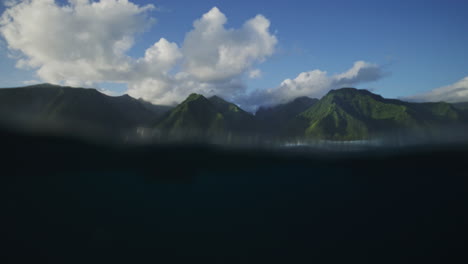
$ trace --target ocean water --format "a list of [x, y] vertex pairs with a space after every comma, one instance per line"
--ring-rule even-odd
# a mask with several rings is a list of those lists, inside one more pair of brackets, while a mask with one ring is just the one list
[[40, 262], [57, 263], [285, 263], [345, 263], [350, 262], [373, 263], [409, 263], [430, 262], [453, 263], [465, 256], [467, 188], [468, 169], [465, 165], [468, 152], [466, 147], [407, 149], [367, 152], [328, 152], [228, 150], [203, 146], [142, 146], [135, 148], [104, 146], [54, 139], [16, 138], [3, 143], [4, 148], [10, 155], [3, 159], [3, 172], [0, 178], [1, 224], [1, 254], [8, 263]]

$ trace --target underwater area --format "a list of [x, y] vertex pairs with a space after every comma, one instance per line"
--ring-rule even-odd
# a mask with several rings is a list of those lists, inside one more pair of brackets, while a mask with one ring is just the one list
[[11, 264], [34, 260], [52, 263], [88, 263], [109, 262], [132, 263], [183, 263], [199, 261], [218, 263], [319, 263], [342, 262], [383, 263], [454, 262], [466, 256], [464, 249], [467, 199], [468, 144], [444, 144], [343, 151], [312, 150], [291, 147], [265, 149], [231, 148], [206, 144], [150, 144], [120, 145], [91, 142], [75, 138], [24, 134], [2, 130], [1, 143], [3, 153], [0, 197], [2, 212], [0, 226], [2, 254]]

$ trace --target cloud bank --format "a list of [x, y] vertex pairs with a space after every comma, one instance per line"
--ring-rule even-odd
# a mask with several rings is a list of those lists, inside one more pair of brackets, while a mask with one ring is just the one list
[[434, 89], [428, 92], [402, 98], [402, 99], [410, 101], [428, 102], [436, 102], [443, 101], [451, 103], [460, 102], [468, 102], [468, 76], [453, 84], [446, 86]]
[[243, 104], [253, 107], [257, 107], [263, 105], [274, 105], [287, 102], [301, 96], [306, 96], [316, 98], [320, 98], [332, 89], [336, 89], [344, 87], [352, 87], [359, 84], [378, 80], [386, 75], [379, 65], [357, 60], [350, 69], [340, 74], [330, 75], [326, 72], [318, 69], [301, 73], [294, 79], [286, 79], [277, 87], [260, 91], [256, 91], [242, 99]]
[[[215, 7], [193, 23], [193, 30], [187, 33], [180, 49], [173, 43], [173, 56], [167, 56], [168, 59], [180, 55], [182, 70], [172, 75], [167, 73], [159, 74], [155, 72], [151, 75], [141, 76], [132, 79], [129, 83], [129, 95], [136, 97], [141, 97], [152, 102], [165, 104], [179, 102], [193, 92], [201, 93], [207, 96], [216, 95], [232, 100], [238, 95], [244, 93], [246, 89], [243, 79], [244, 74], [250, 71], [254, 65], [263, 61], [274, 53], [274, 49], [277, 42], [276, 37], [269, 32], [270, 23], [268, 19], [260, 15], [246, 21], [241, 28], [237, 29], [226, 28], [227, 17], [217, 8]], [[260, 76], [258, 72], [253, 76]], [[157, 54], [163, 54], [162, 50]]]
[[[183, 100], [188, 94], [195, 92], [211, 95], [217, 94], [228, 98], [244, 91], [243, 75], [251, 71], [254, 65], [263, 61], [273, 54], [277, 39], [269, 30], [270, 21], [260, 14], [248, 20], [238, 29], [226, 28], [227, 18], [216, 6], [193, 23], [193, 29], [187, 33], [181, 46], [162, 38], [147, 50], [142, 58], [131, 58], [125, 54], [134, 44], [135, 36], [145, 31], [154, 21], [148, 13], [156, 7], [152, 5], [140, 6], [126, 0], [103, 0], [99, 1], [77, 0], [69, 0], [67, 4], [59, 5], [55, 0], [27, 0], [20, 2], [8, 1], [8, 7], [0, 19], [0, 33], [6, 41], [10, 50], [16, 53], [18, 68], [36, 69], [37, 76], [43, 81], [58, 84], [77, 86], [89, 86], [101, 82], [122, 82], [128, 85], [128, 94], [145, 99], [154, 103], [169, 104]], [[259, 77], [259, 71], [253, 71], [250, 76]], [[181, 69], [174, 73], [174, 68]]]
[[152, 22], [147, 12], [155, 7], [151, 5], [139, 6], [127, 1], [107, 0], [96, 2], [90, 2], [86, 0], [70, 0], [67, 5], [60, 6], [53, 0], [26, 0], [16, 3], [10, 3], [10, 7], [3, 13], [0, 19], [0, 32], [8, 43], [9, 49], [17, 52], [21, 56], [16, 65], [20, 68], [26, 68], [37, 69], [37, 75], [41, 80], [52, 83], [63, 83], [71, 85], [79, 85], [86, 84], [91, 85], [95, 82], [112, 81], [125, 81], [125, 77], [132, 67], [132, 61], [125, 54], [133, 44], [135, 35], [144, 31]]
[[320, 97], [331, 89], [378, 80], [383, 74], [379, 66], [363, 61], [356, 62], [352, 68], [342, 73], [329, 76], [326, 71], [316, 70], [300, 73], [295, 79], [286, 79], [277, 87], [248, 94], [245, 83], [246, 78], [261, 78], [262, 72], [255, 66], [274, 54], [278, 39], [270, 31], [270, 21], [260, 14], [246, 21], [238, 28], [226, 28], [227, 18], [218, 8], [214, 7], [194, 22], [192, 30], [187, 32], [182, 43], [178, 44], [162, 38], [147, 49], [140, 58], [134, 58], [127, 55], [134, 43], [136, 36], [146, 31], [156, 20], [149, 15], [151, 11], [157, 8], [153, 5], [138, 5], [127, 0], [70, 0], [64, 5], [52, 0], [26, 0], [24, 1], [9, 1], [6, 10], [0, 18], [0, 34], [5, 39], [9, 49], [17, 59], [16, 67], [36, 70], [37, 77], [42, 81], [73, 86], [91, 86], [104, 82], [126, 83], [129, 95], [158, 104], [173, 104], [181, 101], [194, 92], [207, 96], [218, 95], [251, 109], [259, 105], [271, 105], [285, 102], [300, 96]]

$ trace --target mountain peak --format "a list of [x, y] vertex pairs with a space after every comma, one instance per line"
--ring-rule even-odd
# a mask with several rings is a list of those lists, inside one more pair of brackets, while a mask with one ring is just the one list
[[179, 106], [184, 107], [213, 107], [210, 105], [212, 105], [210, 101], [207, 98], [200, 94], [192, 93], [181, 103], [180, 102]]
[[357, 95], [357, 94], [364, 95], [377, 95], [365, 89], [360, 89], [349, 87], [345, 87], [343, 88], [336, 89], [330, 90], [327, 94], [327, 95], [331, 94], [348, 95], [352, 94]]
[[373, 100], [380, 101], [388, 100], [390, 99], [385, 99], [380, 95], [371, 92], [365, 89], [348, 88], [347, 86], [347, 88], [343, 88], [332, 90], [331, 90], [323, 97], [334, 100], [336, 99], [348, 101], [354, 99], [367, 97], [368, 98], [372, 98]]
[[37, 83], [39, 84], [34, 84], [29, 86], [46, 86], [59, 87], [59, 85], [57, 85], [49, 83]]
[[26, 86], [23, 88], [61, 88], [63, 87], [58, 85], [47, 83], [41, 83], [39, 84], [35, 84]]
[[360, 91], [361, 90], [356, 88], [350, 87], [342, 87], [344, 88], [333, 89], [328, 92], [328, 94], [339, 93], [356, 93]]
[[224, 114], [225, 114], [228, 112], [235, 112], [233, 113], [241, 112], [245, 114], [248, 114], [238, 106], [235, 104], [227, 101], [220, 97], [215, 95], [215, 96], [210, 97], [208, 100], [214, 105], [217, 110]]
[[410, 104], [397, 100], [384, 98], [367, 90], [351, 88], [341, 88], [343, 89], [332, 90], [316, 104], [301, 114], [296, 124], [300, 127], [299, 131], [305, 131], [303, 135], [310, 137], [337, 140], [348, 140], [363, 139], [371, 137], [384, 135], [390, 131], [411, 130], [417, 128], [424, 128], [451, 122], [459, 119], [459, 115], [455, 109], [449, 105]]
[[203, 133], [207, 131], [222, 131], [224, 128], [224, 117], [217, 111], [212, 103], [201, 94], [192, 93], [181, 103], [173, 109], [162, 119], [156, 124], [156, 128], [171, 132], [182, 133]]
[[206, 99], [203, 95], [195, 93], [191, 93], [187, 98], [185, 101], [191, 101], [198, 100], [203, 98]]
[[167, 114], [167, 116], [156, 124], [156, 128], [171, 132], [182, 133], [191, 133], [195, 131], [195, 133], [218, 133], [222, 131], [227, 131], [237, 133], [244, 133], [247, 131], [252, 131], [254, 127], [254, 120], [252, 115], [244, 111], [233, 103], [226, 101], [218, 96], [212, 96], [207, 99], [203, 96], [198, 94], [191, 94], [187, 99]]

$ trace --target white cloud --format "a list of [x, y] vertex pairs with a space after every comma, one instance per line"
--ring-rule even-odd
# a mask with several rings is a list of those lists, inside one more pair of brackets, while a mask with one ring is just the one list
[[73, 86], [94, 86], [102, 82], [128, 83], [128, 95], [143, 98], [154, 103], [168, 103], [179, 102], [192, 92], [199, 92], [208, 96], [216, 94], [230, 99], [245, 91], [244, 76], [259, 76], [260, 72], [255, 70], [249, 73], [253, 66], [273, 54], [277, 39], [269, 31], [270, 21], [261, 15], [248, 20], [239, 29], [225, 28], [227, 18], [216, 6], [193, 23], [194, 28], [186, 34], [182, 47], [163, 38], [147, 49], [143, 57], [134, 59], [125, 53], [134, 45], [135, 35], [143, 32], [155, 20], [148, 16], [148, 11], [156, 8], [152, 5], [140, 6], [126, 0], [102, 0], [98, 1], [80, 0], [70, 0], [64, 5], [52, 0], [26, 0], [21, 2], [9, 1], [8, 7], [0, 18], [0, 33], [6, 41], [11, 54], [16, 58], [18, 68], [35, 69], [37, 75], [42, 81]]
[[148, 10], [152, 9], [153, 5], [139, 6], [125, 0], [103, 0], [96, 2], [85, 0], [70, 0], [67, 5], [59, 5], [53, 0], [26, 0], [10, 6], [0, 18], [0, 33], [6, 40], [10, 49], [14, 51], [20, 51], [23, 56], [17, 62], [17, 67], [37, 69], [37, 75], [44, 81], [56, 83], [78, 84], [105, 81], [120, 81], [131, 66], [131, 60], [124, 54], [133, 44], [135, 35], [145, 30], [151, 19], [146, 15]]
[[194, 29], [186, 35], [182, 49], [186, 58], [184, 65], [186, 71], [194, 76], [201, 81], [219, 81], [224, 80], [238, 76], [246, 71], [255, 63], [263, 61], [265, 58], [273, 54], [277, 41], [276, 37], [269, 32], [270, 22], [264, 16], [259, 15], [245, 22], [243, 26], [239, 29], [226, 29], [224, 25], [226, 24], [228, 18], [215, 7], [194, 22]]
[[252, 107], [264, 105], [274, 105], [290, 101], [301, 96], [306, 96], [316, 98], [320, 98], [332, 89], [355, 86], [361, 83], [375, 81], [381, 78], [385, 75], [381, 68], [377, 65], [362, 61], [356, 61], [351, 69], [342, 73], [329, 76], [327, 72], [318, 69], [307, 72], [302, 72], [294, 79], [286, 79], [277, 87], [260, 91], [256, 91], [239, 99], [243, 103]]
[[[176, 45], [172, 45], [172, 55], [166, 61], [170, 61], [169, 65], [173, 66], [176, 61], [182, 60], [182, 71], [172, 75], [167, 72], [173, 67], [167, 67], [163, 72], [155, 73], [146, 77], [134, 78], [129, 84], [129, 95], [142, 98], [151, 102], [161, 104], [171, 104], [182, 101], [191, 93], [201, 93], [206, 96], [219, 95], [226, 99], [231, 99], [245, 92], [246, 88], [241, 77], [247, 72], [251, 77], [253, 72], [248, 72], [254, 64], [261, 62], [273, 53], [277, 41], [275, 36], [269, 33], [269, 27], [270, 23], [267, 19], [260, 15], [247, 21], [240, 29], [226, 29], [224, 26], [227, 21], [226, 16], [215, 7], [194, 22], [194, 29], [186, 34], [181, 50], [177, 50]], [[261, 73], [258, 69], [254, 74], [258, 77]], [[147, 51], [145, 57], [150, 57], [151, 52]], [[162, 61], [160, 57], [153, 61]], [[162, 51], [155, 54], [163, 54]]]
[[168, 104], [170, 105], [178, 103], [185, 99], [190, 93], [199, 93], [208, 96], [218, 95], [228, 100], [233, 100], [245, 91], [245, 85], [241, 78], [234, 78], [219, 82], [202, 82], [187, 72], [180, 72], [172, 76], [168, 75], [162, 76], [159, 78], [147, 78], [130, 82], [129, 87], [128, 94], [136, 98], [142, 98], [148, 101], [158, 104]]
[[383, 77], [385, 75], [379, 65], [374, 64], [363, 61], [358, 61], [354, 63], [352, 68], [347, 71], [343, 73], [339, 74], [333, 76], [334, 85], [339, 87], [352, 86], [361, 83], [376, 81]]
[[227, 18], [216, 6], [193, 23], [193, 29], [187, 33], [181, 46], [163, 38], [147, 49], [141, 58], [133, 58], [127, 55], [127, 51], [134, 45], [135, 35], [143, 32], [155, 20], [148, 16], [148, 11], [155, 8], [153, 5], [140, 6], [126, 0], [69, 0], [67, 5], [60, 5], [53, 0], [26, 0], [19, 2], [9, 2], [9, 6], [0, 18], [0, 33], [6, 41], [9, 49], [17, 59], [17, 67], [37, 69], [37, 76], [43, 81], [74, 86], [92, 86], [101, 82], [127, 83], [129, 95], [160, 104], [172, 104], [181, 101], [192, 92], [201, 93], [207, 96], [219, 95], [229, 100], [235, 100], [246, 107], [263, 104], [278, 104], [301, 96], [320, 97], [331, 89], [339, 88], [377, 80], [383, 76], [381, 68], [377, 65], [361, 61], [356, 62], [353, 67], [345, 72], [329, 76], [326, 71], [316, 70], [300, 73], [296, 78], [284, 80], [278, 87], [260, 91], [247, 95], [244, 78], [259, 78], [263, 72], [253, 67], [273, 54], [277, 43], [277, 37], [270, 32], [270, 21], [260, 14], [248, 20], [239, 28], [226, 28]]
[[453, 84], [446, 86], [434, 89], [428, 92], [423, 93], [403, 98], [401, 99], [412, 101], [419, 101], [424, 102], [422, 101], [437, 102], [442, 101], [454, 103], [453, 102], [468, 102], [468, 76]]
[[135, 67], [132, 71], [132, 76], [130, 76], [133, 80], [137, 79], [146, 78], [149, 76], [153, 77], [153, 76], [157, 77], [163, 75], [167, 75], [169, 71], [173, 68], [182, 57], [183, 56], [177, 44], [172, 42], [172, 43], [163, 38], [162, 38], [152, 46], [145, 51], [145, 56], [137, 60]]

